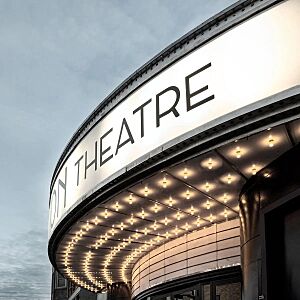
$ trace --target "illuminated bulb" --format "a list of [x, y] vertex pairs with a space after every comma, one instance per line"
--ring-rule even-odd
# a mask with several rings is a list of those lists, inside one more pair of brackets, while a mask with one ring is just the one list
[[207, 210], [209, 210], [211, 206], [210, 201], [211, 200], [207, 200], [206, 202], [206, 206]]
[[167, 230], [166, 235], [167, 240], [169, 237], [169, 232]]
[[208, 163], [208, 169], [211, 170], [213, 166], [213, 163], [212, 158], [209, 158]]
[[172, 207], [173, 205], [173, 199], [171, 195], [169, 198], [169, 206]]
[[188, 188], [186, 191], [186, 199], [189, 200], [190, 198], [190, 192]]
[[157, 228], [157, 224], [156, 219], [153, 226], [154, 231], [155, 230], [156, 232]]
[[130, 224], [133, 225], [134, 223], [133, 213], [132, 212], [130, 220]]
[[160, 234], [159, 233], [156, 239], [158, 243], [160, 240]]
[[119, 207], [119, 205], [118, 200], [115, 205], [115, 209], [118, 213]]
[[90, 227], [89, 225], [89, 221], [87, 221], [86, 224], [85, 229], [86, 227], [86, 231], [89, 231]]
[[273, 147], [274, 145], [274, 139], [270, 133], [268, 140], [269, 147]]
[[185, 168], [184, 169], [183, 175], [184, 179], [187, 179], [188, 177], [188, 170], [189, 169]]
[[106, 208], [105, 211], [104, 216], [106, 220], [108, 216], [108, 212]]
[[228, 215], [227, 208], [225, 208], [224, 211], [224, 216], [227, 220]]
[[232, 180], [231, 174], [229, 172], [227, 178], [227, 183], [230, 184], [231, 184]]
[[147, 197], [149, 192], [147, 184], [144, 189], [144, 196]]
[[208, 192], [210, 191], [210, 186], [208, 182], [206, 182], [205, 187], [205, 191]]
[[130, 205], [132, 205], [133, 201], [133, 195], [134, 194], [130, 193], [129, 198], [128, 200]]
[[177, 236], [178, 234], [178, 226], [176, 224], [175, 233]]
[[147, 235], [148, 231], [147, 227], [145, 227], [144, 231], [144, 235]]
[[165, 175], [163, 178], [162, 184], [163, 188], [166, 188], [167, 186], [167, 180]]
[[143, 220], [145, 216], [145, 214], [144, 209], [142, 209], [142, 214], [141, 212], [142, 218]]
[[198, 217], [197, 220], [197, 227], [201, 226], [200, 225], [200, 217]]
[[97, 225], [98, 225], [99, 221], [98, 217], [96, 216], [94, 220], [94, 224]]
[[81, 237], [82, 237], [83, 233], [82, 229], [81, 229], [79, 234], [80, 236]]
[[251, 168], [252, 174], [252, 175], [256, 175], [257, 171], [256, 166], [255, 164], [252, 164], [252, 170]]
[[108, 237], [107, 233], [106, 232], [104, 238], [107, 242]]
[[225, 204], [226, 204], [228, 199], [227, 194], [228, 193], [224, 193], [223, 198]]
[[178, 210], [177, 213], [177, 215], [176, 215], [178, 222], [181, 218], [181, 214]]
[[164, 222], [165, 226], [169, 225], [168, 224], [168, 219], [169, 218], [165, 217]]
[[210, 219], [209, 219], [212, 224], [213, 221], [213, 216], [211, 212], [210, 217]]
[[237, 158], [241, 158], [241, 151], [240, 146], [237, 146], [236, 149], [235, 154], [236, 152], [236, 156]]
[[185, 226], [185, 230], [188, 231], [189, 227], [188, 223], [186, 222]]
[[195, 213], [193, 205], [191, 205], [191, 210], [190, 208], [191, 215], [194, 215], [194, 211]]
[[120, 227], [121, 231], [122, 230], [124, 229], [124, 225], [123, 222], [121, 222]]
[[[138, 238], [138, 233], [136, 232], [134, 236], [137, 241]], [[136, 229], [136, 231], [137, 231], [137, 230]]]
[[113, 237], [115, 233], [114, 225], [111, 226], [113, 227], [111, 233]]
[[155, 203], [154, 208], [154, 212], [157, 213], [158, 211], [158, 207], [157, 203]]

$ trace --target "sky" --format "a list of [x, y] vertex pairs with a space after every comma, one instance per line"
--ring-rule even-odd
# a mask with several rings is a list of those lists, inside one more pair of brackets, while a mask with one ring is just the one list
[[102, 100], [118, 85], [138, 68], [171, 43], [235, 1], [231, 0], [83, 0], [0, 0], [0, 175], [1, 199], [0, 205], [0, 299], [50, 299], [51, 269], [47, 254], [47, 239], [49, 186], [53, 170], [58, 159], [69, 139], [83, 121]]

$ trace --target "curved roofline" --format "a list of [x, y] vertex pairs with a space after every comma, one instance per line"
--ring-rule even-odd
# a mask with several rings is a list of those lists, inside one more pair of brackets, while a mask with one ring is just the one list
[[[204, 45], [212, 39], [253, 16], [284, 0], [240, 0], [218, 13], [187, 33], [165, 48], [134, 72], [110, 93], [92, 112], [82, 123], [69, 140], [58, 160], [53, 173], [50, 186], [50, 192], [55, 181], [57, 175], [64, 161], [78, 144], [97, 122], [99, 122], [108, 112], [112, 110], [121, 102], [138, 88], [145, 83], [171, 65], [192, 51]], [[182, 52], [175, 55], [179, 48]]]

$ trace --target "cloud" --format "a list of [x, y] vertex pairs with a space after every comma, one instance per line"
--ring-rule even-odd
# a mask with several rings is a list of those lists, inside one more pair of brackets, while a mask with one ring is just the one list
[[46, 244], [47, 246], [47, 240], [43, 231], [33, 230], [22, 235], [20, 234], [0, 242], [1, 246], [1, 251], [0, 272], [1, 276], [0, 285], [0, 299], [8, 299], [12, 300], [21, 298], [24, 299], [50, 299], [51, 271], [51, 267], [48, 262]]

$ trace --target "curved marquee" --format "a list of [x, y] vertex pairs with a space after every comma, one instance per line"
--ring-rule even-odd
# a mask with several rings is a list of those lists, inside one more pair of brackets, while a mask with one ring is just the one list
[[235, 112], [242, 108], [246, 111], [251, 109], [251, 104], [259, 105], [260, 100], [300, 84], [300, 45], [298, 41], [300, 22], [300, 1], [290, 0], [260, 14], [220, 36], [202, 47], [194, 51], [172, 65], [132, 93], [106, 115], [87, 133], [61, 165], [51, 190], [50, 196], [49, 237], [58, 223], [85, 198], [123, 172], [132, 167], [137, 160], [142, 161], [148, 158], [150, 152], [168, 143], [169, 146], [176, 143], [181, 136], [195, 129], [202, 131], [230, 119]]

